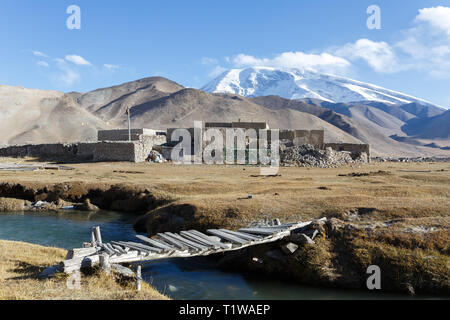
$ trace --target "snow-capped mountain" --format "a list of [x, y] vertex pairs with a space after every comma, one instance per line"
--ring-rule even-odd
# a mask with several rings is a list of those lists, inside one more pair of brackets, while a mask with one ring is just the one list
[[338, 76], [328, 74], [320, 73], [310, 69], [288, 69], [284, 70], [265, 67], [254, 67], [243, 69], [232, 69], [225, 72], [201, 89], [207, 92], [214, 93], [227, 93], [236, 94], [247, 97], [252, 97], [276, 95], [289, 99], [313, 98], [335, 103], [340, 102], [373, 101], [394, 104], [419, 103], [421, 104], [432, 105], [430, 102], [408, 95], [374, 85]]

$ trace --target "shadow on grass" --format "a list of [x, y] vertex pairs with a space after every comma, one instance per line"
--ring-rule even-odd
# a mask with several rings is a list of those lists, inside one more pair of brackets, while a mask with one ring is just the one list
[[33, 265], [22, 261], [14, 261], [16, 266], [14, 269], [8, 271], [11, 271], [17, 274], [20, 274], [21, 276], [10, 278], [10, 280], [19, 280], [34, 279], [38, 279], [39, 274], [47, 267]]

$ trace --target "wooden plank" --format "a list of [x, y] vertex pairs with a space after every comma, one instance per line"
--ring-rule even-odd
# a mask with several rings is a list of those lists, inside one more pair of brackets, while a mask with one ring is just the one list
[[110, 249], [106, 244], [102, 244], [101, 247], [110, 255], [114, 255], [115, 253], [115, 251]]
[[220, 229], [218, 230], [238, 237], [244, 239], [244, 240], [257, 241], [262, 239], [262, 237], [245, 233], [241, 232], [237, 232], [224, 229]]
[[196, 230], [190, 230], [189, 233], [191, 233], [199, 237], [204, 239], [209, 242], [223, 249], [229, 249], [232, 245], [228, 243], [224, 243], [213, 240], [211, 237]]
[[74, 271], [78, 271], [82, 268], [92, 267], [99, 264], [99, 255], [92, 255], [92, 256], [81, 258], [77, 258], [63, 261], [61, 264], [65, 273], [70, 273]]
[[119, 255], [123, 254], [121, 253], [123, 252], [119, 250], [114, 248], [111, 244], [107, 243], [105, 245], [116, 254]]
[[164, 241], [169, 243], [173, 245], [182, 250], [187, 250], [188, 248], [186, 245], [177, 240], [172, 238], [172, 237], [165, 235], [167, 234], [158, 233], [158, 236], [164, 240]]
[[283, 231], [283, 229], [271, 228], [263, 227], [265, 228], [247, 228], [239, 229], [240, 232], [250, 233], [251, 234], [263, 235], [268, 236], [276, 234], [278, 232]]
[[165, 251], [171, 251], [175, 249], [173, 246], [166, 245], [154, 240], [147, 237], [140, 235], [135, 236], [140, 240], [150, 244], [155, 247], [159, 248]]
[[130, 248], [124, 245], [119, 243], [120, 242], [115, 241], [111, 241], [111, 244], [115, 246], [120, 248], [122, 250], [126, 252], [124, 253], [129, 253], [130, 249]]
[[114, 256], [110, 258], [110, 262], [113, 263], [125, 263], [137, 261], [141, 261], [142, 260], [140, 252], [136, 251], [131, 251], [126, 254], [127, 255], [118, 256]]
[[119, 251], [123, 254], [127, 254], [127, 251], [122, 247], [118, 245], [112, 245], [113, 247], [114, 248]]
[[225, 233], [221, 231], [213, 229], [211, 229], [206, 231], [209, 233], [215, 235], [221, 238], [234, 243], [242, 245], [246, 244], [250, 241], [242, 239], [227, 233]]
[[152, 251], [141, 248], [139, 248], [131, 244], [131, 245], [126, 242], [118, 241], [119, 242], [113, 241], [111, 243], [123, 246], [124, 247], [130, 249], [130, 250], [127, 254], [133, 253], [133, 251], [137, 251], [141, 253], [151, 253]]
[[173, 250], [178, 250], [175, 246], [162, 240], [163, 239], [151, 239], [161, 244], [162, 245], [168, 246], [169, 247]]
[[205, 246], [201, 244], [196, 243], [192, 241], [177, 234], [169, 233], [167, 233], [167, 234], [172, 236], [181, 241], [192, 248], [198, 250], [205, 250], [209, 249], [208, 246]]
[[207, 240], [196, 235], [188, 231], [181, 231], [180, 235], [181, 234], [184, 237], [190, 239], [190, 240], [206, 246], [210, 248], [214, 248], [215, 249], [220, 248], [220, 246], [214, 244], [211, 240]]
[[122, 242], [125, 244], [131, 247], [132, 248], [141, 249], [152, 252], [160, 253], [164, 250], [161, 249], [149, 246], [140, 243], [130, 242]]
[[88, 248], [77, 248], [69, 250], [67, 254], [66, 259], [67, 260], [73, 259], [78, 257], [79, 258], [95, 254], [97, 253], [97, 249], [94, 247], [90, 247]]

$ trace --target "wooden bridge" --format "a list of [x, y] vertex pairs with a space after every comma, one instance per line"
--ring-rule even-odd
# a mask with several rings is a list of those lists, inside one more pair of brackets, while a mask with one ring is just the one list
[[277, 219], [261, 224], [256, 224], [234, 231], [223, 229], [213, 229], [207, 230], [208, 235], [195, 230], [183, 231], [179, 233], [160, 233], [153, 239], [140, 235], [135, 236], [140, 242], [120, 241], [112, 241], [108, 243], [103, 243], [99, 226], [92, 229], [90, 243], [84, 243], [82, 248], [70, 250], [65, 260], [61, 265], [65, 273], [72, 273], [83, 268], [99, 265], [106, 269], [110, 269], [111, 264], [142, 262], [171, 258], [203, 256], [238, 250], [248, 247], [277, 241], [288, 236], [294, 231], [307, 227], [313, 221], [283, 224]]

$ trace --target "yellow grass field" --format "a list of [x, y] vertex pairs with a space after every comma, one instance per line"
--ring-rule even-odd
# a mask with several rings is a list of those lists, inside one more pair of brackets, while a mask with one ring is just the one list
[[[391, 163], [387, 162], [343, 167], [332, 169], [281, 167], [278, 176], [266, 177], [259, 175], [259, 168], [244, 166], [179, 166], [171, 164], [127, 163], [69, 164], [74, 170], [48, 170], [20, 172], [0, 171], [0, 196], [7, 200], [14, 198], [30, 200], [65, 201], [82, 201], [87, 198], [104, 210], [118, 210], [137, 214], [135, 228], [151, 235], [161, 232], [195, 228], [201, 231], [216, 227], [235, 229], [260, 220], [278, 218], [285, 222], [302, 221], [325, 217], [331, 221], [314, 248], [304, 248], [301, 255], [288, 259], [287, 268], [280, 271], [303, 283], [347, 287], [358, 287], [364, 284], [367, 266], [375, 262], [384, 266], [392, 286], [388, 290], [409, 292], [414, 288], [423, 293], [446, 293], [450, 288], [450, 163]], [[33, 162], [33, 159], [2, 159], [1, 162]], [[104, 298], [122, 298], [108, 289]], [[26, 297], [27, 293], [18, 288], [18, 297]], [[76, 293], [67, 293], [60, 296], [70, 298]], [[0, 297], [8, 296], [3, 292]]]
[[38, 280], [37, 276], [44, 268], [55, 265], [64, 259], [67, 252], [61, 249], [44, 247], [25, 243], [6, 241], [0, 241], [0, 300], [126, 300], [166, 300], [167, 298], [156, 291], [147, 284], [143, 283], [141, 292], [137, 292], [134, 284], [121, 285], [111, 277], [101, 274], [81, 278], [81, 289], [69, 289], [66, 284], [66, 279], [62, 278], [49, 280]]

